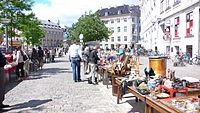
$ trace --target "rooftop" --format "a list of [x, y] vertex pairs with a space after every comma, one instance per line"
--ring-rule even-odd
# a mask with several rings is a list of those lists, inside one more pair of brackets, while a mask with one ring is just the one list
[[50, 20], [40, 20], [41, 22], [41, 27], [46, 28], [57, 29], [61, 29], [61, 25], [60, 27], [59, 23], [55, 23]]
[[106, 8], [96, 11], [99, 12], [101, 17], [104, 16], [120, 15], [123, 14], [139, 14], [140, 16], [140, 9], [139, 5], [135, 5], [131, 6], [127, 5], [123, 5], [123, 6], [112, 7], [110, 8]]

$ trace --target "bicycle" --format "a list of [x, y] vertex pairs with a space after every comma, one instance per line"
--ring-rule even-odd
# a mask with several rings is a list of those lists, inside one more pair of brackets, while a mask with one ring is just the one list
[[173, 60], [173, 65], [174, 67], [181, 66], [186, 66], [185, 63], [184, 61], [183, 63], [183, 55], [176, 55], [174, 61]]
[[194, 56], [196, 57], [192, 58], [192, 63], [196, 65], [200, 65], [200, 56], [196, 55]]

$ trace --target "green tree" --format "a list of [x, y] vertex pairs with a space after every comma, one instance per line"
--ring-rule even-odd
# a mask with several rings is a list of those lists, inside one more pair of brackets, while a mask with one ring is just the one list
[[44, 37], [44, 32], [42, 28], [40, 27], [41, 23], [41, 22], [36, 19], [38, 18], [30, 18], [25, 16], [26, 18], [21, 19], [22, 22], [20, 23], [22, 23], [19, 28], [20, 30], [21, 32], [22, 30], [22, 36], [25, 37], [23, 41], [24, 42], [28, 43], [26, 44], [39, 45], [40, 43], [40, 39]]
[[96, 13], [91, 14], [87, 14], [83, 15], [79, 18], [77, 23], [73, 24], [71, 28], [70, 27], [68, 31], [69, 33], [69, 39], [73, 40], [77, 40], [79, 39], [79, 35], [82, 34], [83, 34], [84, 38], [83, 37], [83, 42], [94, 41], [100, 41], [108, 39], [108, 38], [111, 33], [111, 32], [105, 25], [106, 21], [100, 19], [99, 15], [100, 14], [96, 12]]
[[0, 3], [0, 18], [6, 18], [11, 19], [11, 22], [7, 25], [9, 25], [9, 36], [11, 39], [12, 41], [12, 37], [16, 35], [13, 29], [20, 29], [17, 27], [20, 27], [21, 22], [20, 18], [23, 18], [25, 16], [29, 17], [30, 16], [34, 16], [31, 14], [26, 14], [33, 9], [31, 9], [31, 8], [34, 2], [31, 0], [1, 0]]

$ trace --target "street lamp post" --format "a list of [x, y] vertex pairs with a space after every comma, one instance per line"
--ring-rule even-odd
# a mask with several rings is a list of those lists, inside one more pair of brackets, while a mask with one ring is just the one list
[[6, 24], [6, 52], [7, 52], [9, 47], [8, 46], [8, 24]]
[[8, 46], [8, 22], [9, 24], [11, 20], [6, 18], [1, 18], [0, 21], [1, 22], [5, 24], [6, 24], [6, 29], [5, 33], [6, 39], [6, 52], [7, 52], [9, 47]]
[[83, 43], [82, 45], [83, 41], [83, 34], [80, 34], [79, 37], [81, 45], [81, 49], [83, 47]]
[[83, 34], [80, 34], [79, 37], [81, 44], [83, 41]]

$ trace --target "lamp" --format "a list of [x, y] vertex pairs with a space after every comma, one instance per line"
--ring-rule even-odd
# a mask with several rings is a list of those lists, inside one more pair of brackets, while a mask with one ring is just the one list
[[6, 23], [6, 53], [8, 50], [8, 23], [10, 23], [11, 19], [4, 18], [0, 18], [0, 22], [4, 23], [5, 25]]

